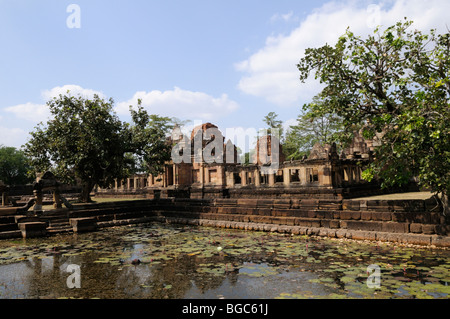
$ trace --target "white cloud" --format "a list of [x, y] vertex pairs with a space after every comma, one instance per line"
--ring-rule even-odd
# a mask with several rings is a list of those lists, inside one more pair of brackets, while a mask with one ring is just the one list
[[116, 111], [119, 114], [128, 114], [130, 105], [136, 106], [138, 98], [142, 100], [142, 105], [149, 113], [164, 116], [176, 117], [180, 119], [199, 119], [203, 121], [214, 121], [238, 109], [238, 103], [232, 100], [224, 93], [219, 97], [214, 97], [202, 92], [196, 92], [185, 90], [175, 87], [173, 90], [163, 91], [154, 90], [149, 92], [141, 91], [135, 93], [132, 98], [127, 101], [121, 102], [117, 104]]
[[299, 79], [299, 72], [296, 66], [304, 54], [306, 48], [322, 46], [326, 43], [334, 46], [339, 36], [345, 33], [346, 28], [350, 27], [355, 34], [363, 36], [373, 33], [375, 26], [380, 25], [386, 27], [396, 23], [406, 17], [414, 22], [413, 27], [428, 32], [431, 28], [436, 28], [441, 32], [446, 32], [446, 25], [449, 21], [450, 2], [437, 0], [424, 1], [420, 0], [408, 0], [388, 1], [362, 6], [356, 1], [350, 1], [343, 2], [330, 2], [315, 10], [302, 21], [299, 26], [286, 35], [270, 36], [266, 39], [265, 46], [245, 60], [235, 64], [237, 70], [245, 73], [239, 82], [238, 87], [242, 92], [265, 99], [270, 102], [280, 106], [298, 106], [299, 102], [309, 100], [316, 94], [320, 92], [322, 86], [316, 81], [308, 79], [307, 83], [301, 83]]
[[46, 121], [50, 115], [50, 112], [48, 106], [44, 104], [36, 104], [28, 102], [28, 103], [7, 107], [3, 110], [15, 114], [17, 118], [25, 120], [36, 123], [38, 123], [42, 121]]
[[285, 22], [288, 22], [294, 19], [293, 12], [294, 11], [291, 11], [285, 14], [282, 14], [278, 13], [274, 14], [270, 19], [271, 22], [273, 23], [279, 20], [281, 20]]
[[[17, 118], [29, 121], [35, 123], [43, 122], [47, 121], [50, 115], [50, 111], [48, 107], [45, 103], [41, 104], [37, 103], [27, 102], [27, 103], [11, 106], [4, 108], [6, 112], [14, 113]], [[41, 96], [42, 100], [46, 102], [50, 100], [55, 97], [59, 97], [59, 94], [66, 95], [69, 90], [69, 95], [76, 96], [80, 95], [86, 98], [92, 98], [95, 93], [101, 98], [105, 98], [104, 93], [90, 89], [85, 89], [80, 86], [76, 85], [65, 85], [63, 86], [58, 86], [51, 89], [42, 91]]]
[[26, 140], [28, 133], [22, 129], [18, 128], [9, 128], [1, 126], [0, 127], [0, 145], [19, 148], [26, 142]]
[[71, 96], [76, 96], [80, 95], [85, 98], [93, 98], [94, 94], [96, 94], [101, 98], [106, 98], [106, 97], [102, 92], [90, 89], [86, 89], [81, 87], [82, 86], [74, 85], [66, 85], [62, 86], [58, 86], [53, 88], [52, 89], [43, 91], [41, 95], [44, 100], [47, 101], [55, 97], [59, 97], [60, 93], [62, 95], [66, 95], [68, 91]]

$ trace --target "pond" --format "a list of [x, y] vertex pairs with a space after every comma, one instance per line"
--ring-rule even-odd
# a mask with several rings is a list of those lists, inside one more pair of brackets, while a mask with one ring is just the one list
[[143, 225], [114, 227], [91, 233], [61, 235], [38, 239], [0, 240], [0, 298], [76, 298], [129, 299], [146, 298], [169, 299], [192, 298], [224, 299], [267, 298], [436, 298], [448, 299], [450, 294], [450, 250], [420, 247], [410, 247], [396, 244], [309, 237], [297, 235], [155, 223]]

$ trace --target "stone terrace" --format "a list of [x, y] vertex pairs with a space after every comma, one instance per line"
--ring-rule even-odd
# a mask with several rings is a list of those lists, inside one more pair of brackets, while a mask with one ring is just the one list
[[297, 199], [182, 199], [169, 198], [156, 200], [151, 199], [81, 205], [72, 210], [62, 210], [44, 213], [41, 217], [11, 216], [0, 216], [0, 238], [30, 237], [63, 232], [73, 232], [92, 231], [100, 228], [137, 223], [160, 222], [188, 224], [229, 228], [324, 236], [325, 237], [398, 242], [422, 245], [434, 245], [440, 247], [450, 247], [449, 224], [436, 208], [436, 203], [433, 199], [423, 200], [361, 200]]

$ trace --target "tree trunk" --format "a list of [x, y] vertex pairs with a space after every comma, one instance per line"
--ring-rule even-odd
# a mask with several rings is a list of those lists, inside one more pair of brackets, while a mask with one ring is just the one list
[[92, 202], [92, 201], [90, 197], [90, 193], [92, 190], [94, 185], [90, 182], [87, 182], [82, 184], [82, 188], [79, 200], [81, 201], [79, 202], [87, 203]]
[[450, 218], [450, 206], [449, 201], [448, 194], [444, 193], [439, 194], [441, 195], [440, 199], [443, 209], [443, 214], [448, 218]]

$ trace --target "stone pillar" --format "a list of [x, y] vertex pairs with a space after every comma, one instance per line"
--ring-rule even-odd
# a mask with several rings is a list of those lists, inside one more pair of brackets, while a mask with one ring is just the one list
[[6, 192], [2, 192], [2, 206], [6, 206], [8, 203], [8, 193]]
[[118, 187], [119, 181], [118, 179], [114, 179], [114, 189], [116, 193], [118, 191]]
[[203, 185], [205, 180], [204, 175], [204, 168], [201, 164], [199, 167], [199, 174], [200, 184]]
[[319, 172], [319, 181], [321, 185], [326, 186], [332, 186], [332, 180], [331, 167], [329, 166], [325, 166], [322, 168], [322, 172]]
[[229, 188], [234, 188], [235, 184], [234, 177], [234, 173], [232, 171], [228, 171], [224, 174], [226, 174], [226, 186]]
[[284, 186], [289, 186], [290, 184], [290, 178], [291, 178], [290, 174], [290, 170], [289, 168], [285, 168], [281, 171], [283, 171], [283, 182]]
[[241, 184], [242, 186], [246, 186], [247, 184], [247, 172], [244, 170], [242, 170], [241, 173]]
[[274, 186], [275, 184], [275, 173], [270, 173], [272, 174], [268, 174], [268, 182], [269, 186]]
[[256, 187], [260, 187], [261, 183], [261, 179], [259, 170], [256, 168], [254, 171], [255, 185]]
[[62, 203], [60, 194], [59, 189], [55, 189], [53, 192], [53, 207], [56, 209], [62, 208]]
[[147, 178], [147, 184], [149, 187], [153, 186], [153, 177], [150, 173]]
[[34, 213], [41, 213], [42, 211], [43, 199], [43, 195], [42, 190], [35, 190], [33, 191], [35, 198]]
[[210, 179], [209, 169], [205, 168], [205, 184], [209, 184], [211, 182]]

